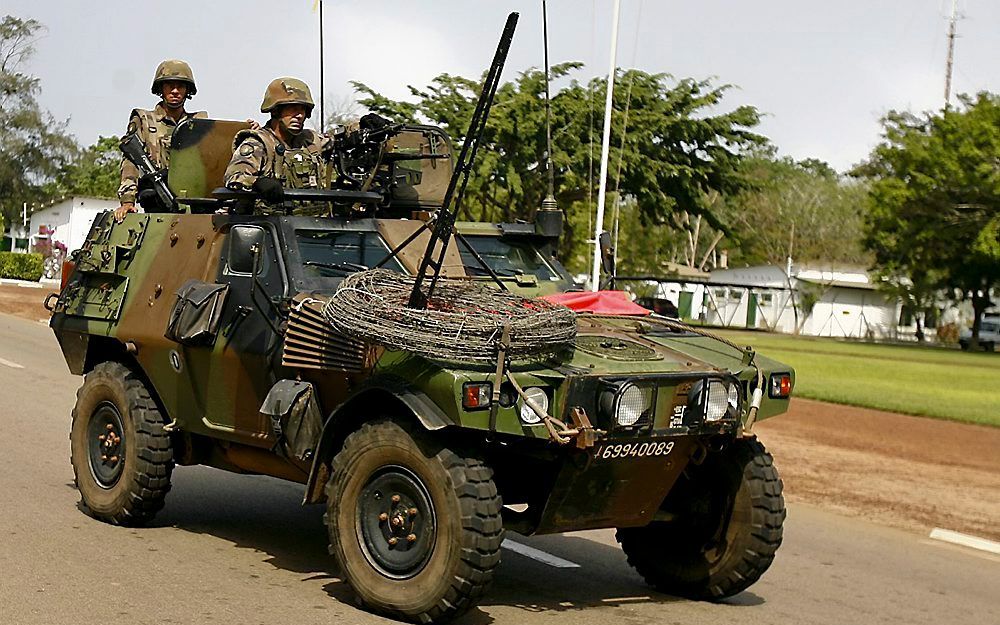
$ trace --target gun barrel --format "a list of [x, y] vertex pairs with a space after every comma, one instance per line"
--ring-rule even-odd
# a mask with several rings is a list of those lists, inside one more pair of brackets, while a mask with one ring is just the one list
[[[369, 192], [323, 189], [283, 189], [283, 198], [292, 201], [301, 201], [350, 203], [379, 203], [383, 198], [379, 193]], [[250, 199], [259, 197], [257, 193], [252, 191], [242, 191], [221, 187], [212, 191], [212, 196], [218, 199], [225, 200], [246, 198]]]

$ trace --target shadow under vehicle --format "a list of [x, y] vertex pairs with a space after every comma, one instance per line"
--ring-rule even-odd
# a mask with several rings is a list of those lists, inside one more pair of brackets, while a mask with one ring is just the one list
[[[51, 324], [71, 372], [85, 377], [72, 415], [71, 459], [82, 500], [90, 515], [112, 524], [142, 525], [163, 507], [175, 465], [207, 465], [236, 472], [268, 475], [304, 484], [303, 503], [324, 505], [331, 552], [340, 574], [368, 608], [419, 623], [445, 621], [474, 606], [487, 590], [499, 561], [504, 527], [527, 535], [613, 527], [630, 563], [650, 584], [667, 593], [701, 599], [726, 598], [751, 586], [768, 568], [781, 541], [785, 510], [780, 479], [768, 454], [752, 433], [753, 422], [785, 412], [795, 377], [791, 368], [706, 333], [656, 315], [630, 318], [579, 313], [574, 340], [545, 357], [512, 360], [508, 369], [429, 357], [338, 333], [323, 310], [346, 278], [377, 265], [400, 276], [415, 276], [431, 231], [426, 226], [441, 204], [454, 164], [448, 135], [432, 126], [401, 126], [340, 156], [336, 189], [296, 197], [330, 205], [331, 217], [231, 214], [230, 207], [248, 199], [216, 194], [235, 134], [244, 123], [191, 119], [176, 128], [166, 183], [176, 198], [175, 212], [133, 213], [117, 224], [108, 212], [96, 221], [57, 297], [50, 296]], [[528, 298], [571, 290], [574, 282], [553, 255], [561, 229], [561, 214], [540, 214], [534, 224], [458, 223], [440, 271], [443, 278], [494, 283]]]

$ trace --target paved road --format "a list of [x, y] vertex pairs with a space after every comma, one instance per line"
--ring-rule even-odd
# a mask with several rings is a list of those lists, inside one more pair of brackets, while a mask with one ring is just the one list
[[[166, 508], [151, 528], [116, 528], [95, 521], [79, 512], [68, 459], [69, 416], [79, 379], [68, 374], [50, 331], [44, 326], [0, 314], [0, 623], [6, 625], [174, 624], [379, 623], [389, 622], [355, 608], [350, 590], [330, 573], [320, 509], [299, 507], [300, 487], [269, 478], [233, 475], [202, 467], [178, 467]], [[1000, 558], [801, 506], [789, 508], [785, 542], [773, 567], [756, 586], [720, 605], [680, 600], [650, 591], [628, 567], [609, 530], [559, 536], [512, 539], [581, 565], [577, 568], [556, 568], [507, 550], [494, 587], [479, 607], [459, 622], [473, 624], [571, 623], [575, 625], [658, 623], [825, 624], [1000, 624]]]

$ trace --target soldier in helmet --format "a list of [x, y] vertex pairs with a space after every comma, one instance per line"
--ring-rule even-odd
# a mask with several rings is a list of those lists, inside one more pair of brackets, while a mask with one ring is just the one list
[[[182, 121], [189, 118], [207, 118], [206, 112], [189, 113], [185, 109], [186, 101], [198, 92], [191, 68], [186, 62], [174, 59], [161, 62], [156, 69], [151, 88], [152, 94], [160, 96], [161, 100], [153, 110], [134, 109], [130, 116], [127, 133], [136, 133], [143, 142], [151, 161], [159, 168], [167, 167], [169, 159], [169, 142], [175, 128]], [[116, 220], [121, 221], [128, 212], [134, 212], [140, 173], [131, 162], [123, 158], [121, 166], [121, 183], [118, 193], [121, 205], [115, 212]]]
[[260, 111], [270, 114], [270, 120], [261, 128], [241, 131], [234, 139], [234, 153], [225, 174], [225, 185], [231, 189], [258, 192], [259, 196], [268, 203], [277, 204], [283, 200], [283, 188], [322, 188], [328, 186], [327, 170], [331, 139], [304, 127], [305, 120], [311, 116], [314, 104], [309, 87], [302, 81], [288, 76], [271, 81], [266, 89]]

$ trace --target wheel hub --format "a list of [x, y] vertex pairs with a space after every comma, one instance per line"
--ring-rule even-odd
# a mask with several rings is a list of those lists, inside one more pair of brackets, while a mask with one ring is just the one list
[[125, 441], [123, 420], [117, 408], [111, 402], [103, 402], [96, 407], [88, 425], [88, 457], [90, 469], [97, 484], [106, 489], [113, 487], [119, 480], [124, 468]]
[[362, 490], [358, 507], [357, 524], [359, 539], [366, 557], [371, 565], [389, 578], [404, 579], [416, 575], [424, 566], [432, 553], [436, 534], [434, 510], [429, 494], [420, 479], [405, 467], [391, 466], [382, 468], [372, 476]]

